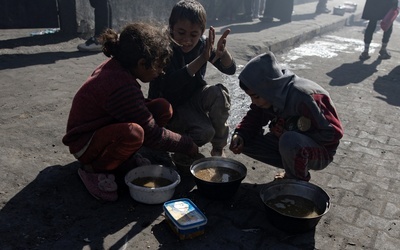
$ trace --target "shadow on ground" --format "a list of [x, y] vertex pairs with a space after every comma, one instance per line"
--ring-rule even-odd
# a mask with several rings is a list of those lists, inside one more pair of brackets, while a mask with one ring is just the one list
[[46, 52], [34, 54], [16, 54], [0, 55], [0, 70], [20, 68], [37, 65], [50, 65], [56, 63], [57, 61], [83, 57], [88, 55], [90, 53], [84, 53], [77, 51], [72, 52]]
[[24, 47], [31, 46], [41, 46], [54, 44], [58, 44], [64, 42], [66, 42], [72, 39], [76, 38], [76, 36], [68, 35], [61, 33], [55, 33], [51, 34], [47, 34], [23, 37], [4, 40], [0, 40], [0, 48], [5, 49], [12, 49], [17, 47], [26, 46]]
[[[5, 49], [10, 49], [11, 53], [4, 54], [0, 55], [0, 70], [20, 68], [29, 66], [53, 64], [58, 61], [87, 56], [90, 52], [86, 53], [82, 53], [76, 50], [71, 52], [62, 51], [63, 49], [63, 43], [76, 38], [74, 37], [55, 33], [57, 34], [49, 34], [4, 40], [0, 40], [0, 48]], [[60, 48], [54, 47], [56, 51], [36, 53], [25, 53], [31, 49], [25, 47], [44, 46], [49, 45], [62, 47], [60, 52]], [[32, 51], [38, 51], [37, 47], [36, 49], [32, 49]], [[97, 51], [92, 53], [98, 53]]]
[[383, 95], [385, 97], [377, 97], [377, 98], [385, 101], [389, 104], [395, 106], [400, 106], [400, 85], [398, 84], [400, 81], [400, 66], [398, 66], [393, 69], [386, 75], [381, 77], [378, 77], [374, 83], [373, 82], [374, 90], [377, 92]]
[[[161, 213], [163, 209], [159, 206], [144, 206], [132, 200], [127, 194], [127, 190], [122, 190], [121, 199], [115, 203], [101, 203], [93, 198], [85, 189], [77, 174], [78, 164], [75, 162], [65, 166], [49, 166], [39, 173], [35, 180], [28, 185], [8, 202], [0, 212], [0, 232], [2, 239], [0, 245], [0, 249], [30, 249], [34, 248], [47, 249], [81, 249], [85, 246], [90, 246], [90, 249], [102, 249], [104, 245], [103, 239], [115, 233], [128, 225], [132, 225], [126, 237], [133, 237], [154, 221]], [[119, 250], [125, 241], [121, 242], [122, 238], [113, 245]]]
[[[0, 212], [0, 232], [2, 239], [0, 243], [0, 249], [81, 249], [85, 247], [92, 249], [121, 249], [128, 244], [133, 244], [133, 238], [137, 242], [144, 230], [150, 230], [159, 244], [159, 249], [199, 249], [213, 246], [213, 242], [218, 245], [223, 244], [229, 249], [271, 249], [277, 247], [298, 247], [302, 249], [314, 249], [315, 242], [314, 237], [315, 231], [299, 234], [290, 235], [275, 228], [269, 222], [264, 209], [264, 205], [259, 197], [259, 192], [264, 185], [242, 183], [234, 197], [226, 200], [210, 200], [200, 195], [194, 187], [194, 180], [189, 176], [184, 176], [174, 195], [173, 199], [182, 198], [189, 198], [204, 212], [208, 220], [204, 235], [191, 240], [178, 240], [165, 221], [163, 215], [162, 205], [147, 205], [136, 202], [131, 198], [127, 186], [120, 188], [118, 201], [113, 203], [101, 203], [93, 198], [86, 190], [77, 175], [78, 163], [74, 162], [64, 166], [57, 165], [48, 167], [39, 173], [35, 179], [12, 198], [8, 202]], [[263, 240], [260, 242], [260, 233]]]
[[327, 73], [328, 76], [332, 78], [329, 84], [332, 86], [345, 86], [352, 83], [360, 83], [374, 74], [377, 70], [378, 65], [381, 63], [381, 59], [378, 58], [371, 63], [358, 60], [352, 63], [347, 63], [343, 64], [339, 67]]

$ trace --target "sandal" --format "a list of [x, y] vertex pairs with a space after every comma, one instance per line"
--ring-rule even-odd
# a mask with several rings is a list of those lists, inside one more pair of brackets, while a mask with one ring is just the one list
[[387, 52], [387, 50], [380, 50], [379, 53], [380, 54], [379, 57], [381, 59], [390, 59], [391, 57], [390, 53]]
[[369, 56], [368, 52], [362, 52], [360, 56], [359, 57], [360, 60], [366, 60], [370, 58], [370, 54]]
[[78, 173], [82, 181], [89, 192], [92, 196], [99, 200], [104, 201], [113, 201], [117, 200], [118, 196], [117, 190], [118, 188], [115, 182], [115, 176], [111, 174], [97, 173], [89, 173], [80, 168], [79, 167]]

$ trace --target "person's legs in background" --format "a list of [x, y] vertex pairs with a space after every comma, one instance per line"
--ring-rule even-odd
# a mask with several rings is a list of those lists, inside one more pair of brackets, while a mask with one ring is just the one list
[[98, 38], [104, 30], [108, 28], [112, 28], [112, 15], [111, 6], [108, 0], [89, 0], [91, 5], [94, 9], [94, 19], [95, 25], [94, 36], [90, 37], [85, 43], [78, 45], [78, 50], [81, 51], [94, 52], [98, 52], [102, 50], [102, 45], [99, 43]]
[[[97, 37], [106, 29], [108, 28], [112, 28], [112, 17], [111, 8], [110, 4], [108, 0], [98, 0], [96, 1], [90, 0], [92, 7], [96, 8], [95, 9], [94, 11], [95, 23], [95, 32], [94, 36]], [[95, 6], [93, 3], [91, 2], [95, 2]]]
[[317, 6], [316, 5], [316, 9], [315, 13], [318, 14], [329, 13], [332, 11], [327, 8], [327, 0], [319, 0]]
[[243, 21], [252, 21], [253, 15], [252, 17], [253, 11], [253, 4], [254, 0], [241, 0], [237, 1], [232, 1], [231, 4], [235, 6], [234, 9], [235, 18], [238, 20]]
[[386, 48], [393, 30], [393, 23], [388, 30], [383, 33], [382, 44], [381, 48], [379, 52], [380, 56], [378, 57], [381, 59], [390, 59], [391, 57], [390, 53], [388, 53]]
[[364, 50], [361, 54], [359, 58], [361, 60], [366, 60], [370, 58], [369, 51], [370, 44], [372, 40], [373, 34], [376, 28], [377, 22], [377, 20], [369, 20], [367, 27], [364, 34]]
[[265, 5], [265, 0], [260, 0], [259, 7], [259, 11], [258, 15], [261, 16], [263, 16]]
[[253, 9], [252, 7], [253, 11], [252, 14], [253, 18], [259, 18], [260, 6], [260, 0], [254, 0], [253, 3]]
[[274, 9], [275, 1], [276, 0], [265, 0], [263, 15], [264, 16], [260, 18], [261, 21], [268, 22], [272, 22], [273, 20], [272, 10]]

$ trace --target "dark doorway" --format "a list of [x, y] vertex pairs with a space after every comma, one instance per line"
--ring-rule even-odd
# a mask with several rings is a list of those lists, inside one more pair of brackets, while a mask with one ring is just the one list
[[28, 28], [59, 28], [58, 13], [57, 0], [0, 0], [0, 28], [3, 29]]

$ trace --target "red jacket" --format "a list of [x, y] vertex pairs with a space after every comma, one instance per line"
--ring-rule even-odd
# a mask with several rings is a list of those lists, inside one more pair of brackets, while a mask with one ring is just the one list
[[62, 140], [64, 144], [68, 146], [72, 154], [81, 150], [88, 142], [96, 130], [108, 125], [118, 123], [137, 123], [143, 128], [145, 133], [144, 146], [156, 149], [174, 152], [176, 151], [186, 153], [192, 148], [192, 139], [173, 132], [157, 125], [152, 115], [145, 105], [145, 99], [141, 90], [141, 86], [133, 75], [119, 64], [119, 62], [113, 59], [109, 59], [99, 65], [78, 91], [74, 97], [68, 120], [66, 134]]

